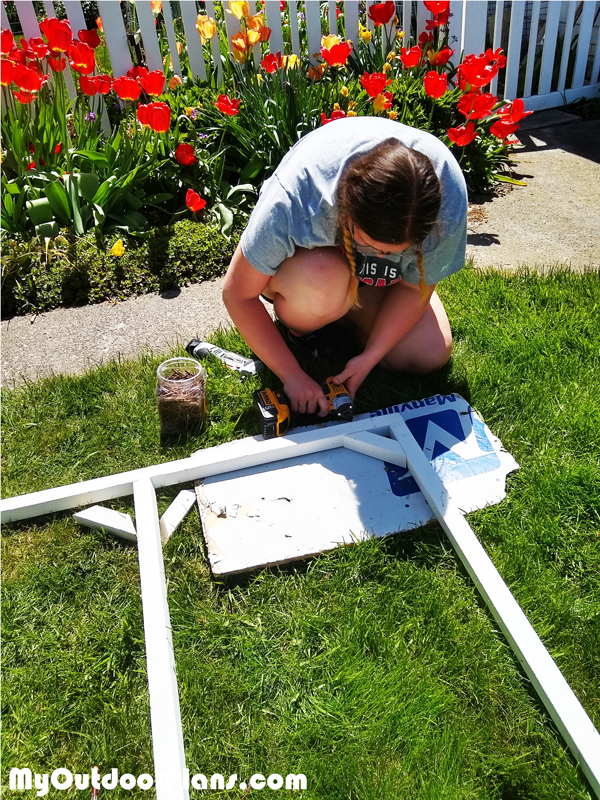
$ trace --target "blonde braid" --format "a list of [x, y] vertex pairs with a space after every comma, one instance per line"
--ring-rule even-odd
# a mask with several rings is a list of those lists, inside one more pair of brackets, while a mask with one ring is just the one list
[[351, 302], [351, 308], [357, 308], [361, 306], [358, 298], [358, 288], [359, 282], [356, 276], [356, 262], [354, 253], [352, 236], [348, 227], [344, 225], [342, 230], [344, 249], [347, 260], [349, 264], [351, 276], [350, 280], [349, 291]]
[[417, 267], [420, 275], [419, 284], [421, 304], [425, 304], [427, 301], [428, 288], [425, 279], [423, 255], [422, 243], [419, 243], [417, 247]]

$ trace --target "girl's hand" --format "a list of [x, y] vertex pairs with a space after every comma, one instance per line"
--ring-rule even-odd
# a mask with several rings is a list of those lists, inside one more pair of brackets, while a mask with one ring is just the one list
[[328, 403], [322, 390], [318, 383], [317, 383], [305, 373], [301, 372], [288, 379], [284, 384], [283, 389], [290, 402], [291, 410], [296, 413], [305, 413], [312, 414], [319, 411], [319, 416], [323, 417], [327, 415], [329, 408]]
[[358, 389], [362, 383], [374, 366], [371, 359], [364, 352], [348, 361], [344, 370], [332, 379], [337, 384], [343, 383], [348, 391], [353, 400]]

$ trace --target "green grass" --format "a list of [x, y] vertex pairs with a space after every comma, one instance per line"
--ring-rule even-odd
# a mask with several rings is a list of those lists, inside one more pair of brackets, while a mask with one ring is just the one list
[[[226, 584], [210, 578], [197, 515], [193, 512], [164, 549], [187, 759], [191, 772], [237, 774], [304, 772], [309, 782], [304, 798], [379, 800], [406, 798], [521, 800], [591, 798], [586, 782], [439, 527], [427, 528], [337, 551], [292, 568], [262, 572]], [[443, 392], [458, 391], [470, 401], [521, 466], [508, 480], [506, 501], [470, 516], [468, 520], [596, 726], [600, 724], [600, 277], [594, 273], [508, 276], [464, 270], [439, 286], [457, 341], [450, 367], [424, 379], [373, 372], [356, 398], [359, 412]], [[47, 773], [59, 766], [86, 773], [93, 764], [130, 773], [153, 772], [139, 580], [136, 549], [99, 532], [81, 529], [68, 513], [6, 527], [3, 534], [3, 789], [12, 765]], [[258, 380], [240, 381], [220, 365], [211, 365], [208, 386], [210, 424], [204, 433], [170, 448], [161, 447], [154, 398], [156, 356], [130, 363], [111, 364], [79, 377], [58, 377], [3, 393], [4, 444], [3, 495], [8, 496], [182, 457], [199, 448], [258, 433], [250, 401]], [[245, 346], [233, 332], [215, 340], [240, 352]], [[149, 797], [154, 793], [117, 790], [110, 797]], [[159, 494], [160, 512], [180, 487]], [[130, 498], [110, 503], [133, 514]], [[321, 365], [315, 377], [331, 374], [335, 365]], [[289, 794], [264, 789], [261, 798]], [[218, 796], [246, 797], [239, 789]]]

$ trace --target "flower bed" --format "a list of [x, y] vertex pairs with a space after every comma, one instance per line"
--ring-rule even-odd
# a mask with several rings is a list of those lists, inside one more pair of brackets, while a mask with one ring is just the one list
[[[49, 17], [39, 23], [44, 38], [15, 41], [11, 31], [2, 31], [2, 88], [6, 112], [2, 122], [2, 229], [18, 241], [37, 238], [54, 240], [63, 228], [80, 237], [93, 229], [101, 249], [116, 236], [126, 243], [111, 251], [117, 257], [160, 223], [172, 224], [183, 218], [215, 222], [226, 237], [246, 220], [261, 182], [271, 174], [287, 150], [308, 131], [344, 116], [377, 115], [430, 131], [454, 150], [471, 191], [486, 192], [499, 180], [510, 180], [504, 171], [517, 140], [513, 137], [525, 112], [522, 99], [504, 104], [486, 89], [506, 63], [501, 50], [465, 56], [460, 64], [448, 42], [449, 2], [424, 2], [432, 17], [416, 42], [397, 27], [393, 1], [374, 4], [367, 12], [375, 28], [369, 31], [363, 11], [356, 46], [338, 35], [324, 35], [316, 64], [307, 58], [269, 50], [270, 31], [261, 13], [250, 15], [248, 2], [230, 2], [228, 11], [239, 21], [240, 30], [227, 42], [222, 20], [200, 15], [196, 27], [203, 40], [219, 37], [224, 85], [217, 85], [215, 63], [207, 63], [208, 79], [196, 84], [189, 75], [184, 47], [181, 52], [182, 76], [173, 74], [166, 54], [164, 72], [137, 65], [125, 75], [112, 75], [100, 18], [95, 29], [73, 33], [67, 21]], [[71, 69], [78, 95], [70, 101], [63, 71]], [[101, 98], [105, 101], [113, 131], [103, 132]], [[290, 40], [286, 4], [282, 2], [286, 48]], [[153, 4], [160, 33], [160, 3]], [[344, 20], [338, 8], [340, 32]]]

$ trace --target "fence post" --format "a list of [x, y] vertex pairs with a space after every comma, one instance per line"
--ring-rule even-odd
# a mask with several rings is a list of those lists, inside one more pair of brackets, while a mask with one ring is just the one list
[[98, 0], [98, 7], [109, 52], [114, 77], [124, 76], [132, 67], [132, 63], [124, 24], [122, 16], [120, 3], [113, 0]]

